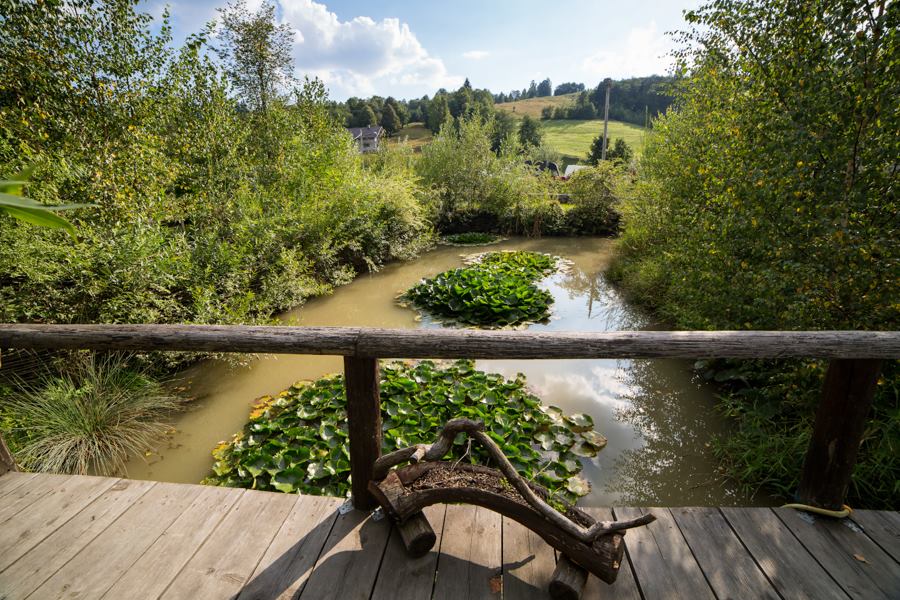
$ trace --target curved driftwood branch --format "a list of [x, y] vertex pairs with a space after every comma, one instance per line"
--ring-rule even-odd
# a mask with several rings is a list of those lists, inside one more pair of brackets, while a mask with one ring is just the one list
[[376, 462], [374, 479], [378, 480], [380, 474], [386, 476], [388, 468], [405, 461], [421, 457], [429, 461], [438, 460], [448, 453], [457, 434], [463, 431], [483, 445], [508, 481], [533, 509], [560, 529], [583, 543], [589, 544], [601, 536], [648, 524], [656, 519], [654, 515], [647, 514], [635, 519], [620, 521], [599, 521], [588, 527], [584, 527], [574, 522], [551, 506], [533, 490], [527, 481], [521, 477], [496, 443], [484, 433], [484, 424], [468, 419], [456, 419], [448, 422], [442, 430], [437, 441], [429, 446], [420, 445], [412, 448], [399, 450], [384, 456]]

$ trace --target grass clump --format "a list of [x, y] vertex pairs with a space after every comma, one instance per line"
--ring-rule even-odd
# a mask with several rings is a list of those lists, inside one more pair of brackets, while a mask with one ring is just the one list
[[481, 245], [497, 243], [503, 239], [499, 236], [494, 234], [481, 232], [466, 232], [462, 233], [452, 234], [443, 237], [444, 242], [451, 245], [458, 245], [462, 246], [469, 245]]
[[18, 385], [19, 391], [10, 396], [4, 411], [11, 426], [10, 439], [18, 466], [29, 471], [80, 474], [110, 475], [124, 472], [125, 461], [131, 456], [142, 453], [171, 428], [165, 418], [181, 407], [181, 401], [167, 393], [160, 383], [144, 372], [129, 368], [125, 358], [118, 356], [100, 358], [91, 355], [78, 358], [75, 364], [56, 374], [43, 374], [36, 383]]
[[552, 295], [536, 286], [534, 282], [556, 270], [559, 259], [545, 254], [522, 251], [510, 252], [492, 252], [471, 257], [469, 266], [446, 271], [430, 279], [425, 279], [405, 292], [401, 299], [447, 322], [489, 327], [503, 327], [547, 320], [553, 300]]
[[[520, 473], [569, 501], [589, 492], [590, 486], [580, 475], [582, 464], [578, 457], [593, 457], [606, 445], [606, 438], [594, 431], [591, 416], [583, 414], [566, 416], [556, 407], [543, 408], [538, 398], [528, 392], [523, 374], [512, 379], [476, 370], [472, 361], [462, 360], [442, 366], [427, 360], [416, 364], [396, 363], [385, 365], [381, 371], [381, 405], [383, 424], [383, 453], [421, 443], [433, 443], [441, 427], [450, 419], [464, 417], [484, 422], [487, 434], [495, 440]], [[204, 481], [210, 484], [285, 492], [344, 496], [349, 491], [349, 452], [343, 375], [293, 385], [275, 397], [262, 397], [245, 428], [230, 442], [221, 444], [214, 452], [214, 473]], [[463, 459], [478, 464], [490, 464], [487, 454], [474, 443], [470, 448], [460, 435], [449, 459]]]

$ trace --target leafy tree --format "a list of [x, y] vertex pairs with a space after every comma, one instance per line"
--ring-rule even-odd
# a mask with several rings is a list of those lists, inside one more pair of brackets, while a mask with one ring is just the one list
[[584, 91], [586, 86], [582, 83], [567, 82], [559, 85], [554, 89], [553, 95], [555, 96], [562, 95]]
[[519, 127], [518, 135], [520, 144], [525, 148], [532, 147], [537, 147], [541, 146], [543, 139], [543, 128], [538, 120], [534, 119], [526, 114], [521, 121]]
[[537, 96], [537, 86], [536, 81], [532, 80], [529, 85], [528, 89], [523, 91], [522, 96], [526, 98], [533, 98]]
[[493, 125], [491, 135], [491, 148], [495, 153], [499, 154], [504, 143], [513, 138], [515, 138], [518, 130], [518, 124], [514, 116], [510, 113], [503, 110], [498, 110], [493, 117]]
[[223, 43], [219, 50], [219, 54], [241, 98], [250, 109], [267, 113], [272, 100], [279, 98], [280, 92], [293, 78], [293, 64], [291, 56], [292, 34], [290, 26], [276, 23], [274, 5], [265, 1], [254, 13], [249, 10], [245, 0], [234, 0], [219, 10], [222, 21], [220, 36]]
[[392, 105], [387, 104], [382, 114], [381, 125], [390, 136], [394, 135], [402, 129], [402, 124]]
[[553, 119], [555, 114], [553, 106], [544, 106], [541, 111], [541, 119], [546, 120]]
[[446, 94], [437, 94], [429, 105], [427, 111], [427, 117], [426, 126], [434, 133], [439, 132], [445, 123], [452, 121], [452, 116], [450, 112], [449, 105]]
[[[625, 228], [617, 270], [634, 296], [652, 303], [677, 328], [790, 330], [797, 329], [896, 329], [899, 319], [895, 281], [898, 256], [898, 157], [900, 153], [900, 94], [900, 4], [854, 0], [731, 0], [711, 2], [685, 15], [692, 28], [680, 37], [684, 47], [678, 56], [677, 108], [658, 118], [642, 154], [640, 186], [623, 206]], [[740, 419], [734, 433], [718, 447], [728, 472], [754, 488], [764, 483], [785, 495], [794, 491], [824, 371], [822, 363], [813, 360], [741, 365], [722, 408]], [[896, 508], [900, 433], [896, 416], [900, 375], [889, 365], [879, 385], [848, 501]]]
[[361, 119], [364, 124], [360, 126], [373, 126], [377, 124], [378, 120], [376, 115], [372, 107], [367, 104], [364, 108], [361, 114]]
[[627, 164], [633, 159], [633, 151], [629, 145], [625, 142], [623, 138], [615, 138], [612, 148], [609, 148], [607, 152], [607, 159], [613, 161], [619, 161]]
[[547, 78], [539, 83], [536, 90], [536, 96], [541, 97], [551, 96], [553, 92], [552, 84], [550, 79]]
[[587, 156], [587, 162], [592, 165], [598, 165], [602, 159], [604, 143], [605, 143], [603, 135], [601, 134], [594, 138]]

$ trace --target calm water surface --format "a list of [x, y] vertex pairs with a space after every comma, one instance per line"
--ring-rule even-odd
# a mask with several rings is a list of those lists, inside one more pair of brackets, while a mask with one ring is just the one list
[[[592, 483], [592, 492], [580, 501], [580, 505], [744, 505], [769, 502], [767, 498], [748, 498], [718, 476], [708, 444], [712, 436], [726, 432], [727, 423], [715, 413], [713, 391], [694, 380], [688, 361], [658, 360], [480, 360], [477, 367], [509, 376], [525, 373], [531, 388], [545, 403], [558, 406], [568, 413], [583, 412], [592, 415], [596, 429], [610, 441], [596, 459], [584, 459], [584, 474]], [[486, 247], [441, 247], [412, 262], [394, 264], [375, 274], [362, 276], [326, 297], [314, 299], [301, 308], [284, 315], [285, 322], [309, 326], [363, 326], [402, 328], [437, 327], [427, 319], [417, 320], [414, 311], [397, 306], [395, 296], [421, 279], [461, 265], [464, 254], [495, 249], [542, 251], [562, 256], [574, 262], [573, 270], [548, 277], [541, 284], [555, 296], [551, 322], [529, 326], [531, 330], [588, 331], [651, 329], [656, 325], [636, 308], [630, 307], [602, 276], [610, 258], [611, 240], [595, 238], [517, 239]], [[181, 415], [170, 443], [145, 461], [135, 460], [128, 465], [128, 477], [176, 482], [198, 482], [210, 471], [212, 447], [241, 429], [255, 397], [276, 393], [299, 380], [340, 372], [343, 363], [341, 357], [316, 356], [263, 355], [243, 366], [208, 360], [184, 373], [191, 395], [198, 399], [193, 409]]]

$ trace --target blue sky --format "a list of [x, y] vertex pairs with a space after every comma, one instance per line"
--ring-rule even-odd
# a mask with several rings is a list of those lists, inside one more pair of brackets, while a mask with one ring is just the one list
[[[468, 76], [473, 85], [497, 92], [526, 87], [530, 81], [549, 77], [555, 84], [570, 80], [593, 86], [602, 79], [665, 73], [670, 62], [665, 56], [673, 45], [667, 31], [683, 28], [682, 10], [698, 6], [698, 0], [565, 1], [529, 0], [372, 1], [350, 0], [277, 0], [278, 16], [295, 30], [294, 56], [298, 74], [316, 75], [325, 81], [333, 98], [343, 100], [350, 96], [389, 95], [404, 98], [432, 95], [439, 87], [456, 88]], [[223, 1], [149, 0], [143, 8], [157, 15], [165, 4], [169, 4], [177, 42], [212, 18]], [[260, 0], [248, 0], [248, 6], [258, 5]]]

